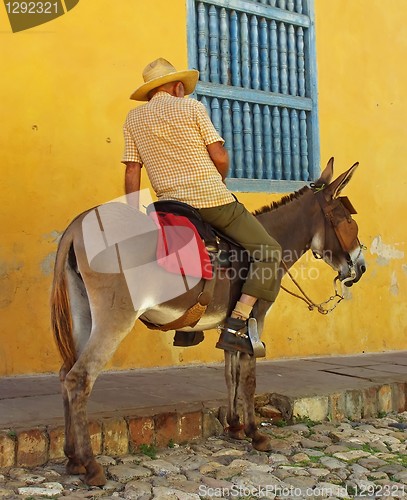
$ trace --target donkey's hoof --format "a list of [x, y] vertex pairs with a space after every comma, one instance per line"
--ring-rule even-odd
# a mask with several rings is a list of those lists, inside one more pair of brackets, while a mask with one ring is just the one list
[[234, 431], [230, 429], [229, 429], [227, 433], [228, 437], [238, 440], [245, 440], [246, 438], [246, 436], [243, 430], [238, 430]]
[[86, 468], [79, 462], [75, 460], [69, 459], [66, 465], [66, 470], [68, 474], [75, 475], [85, 474], [86, 472]]
[[271, 447], [270, 439], [269, 436], [263, 434], [259, 434], [259, 435], [252, 439], [252, 444], [253, 448], [259, 451], [264, 451], [262, 452], [270, 451]]
[[246, 439], [246, 435], [244, 431], [244, 425], [235, 424], [230, 426], [226, 429], [228, 437], [238, 440], [242, 440]]
[[92, 486], [102, 486], [106, 484], [106, 479], [103, 468], [101, 465], [96, 462], [92, 462], [92, 463], [88, 465], [86, 474], [84, 480], [87, 485]]

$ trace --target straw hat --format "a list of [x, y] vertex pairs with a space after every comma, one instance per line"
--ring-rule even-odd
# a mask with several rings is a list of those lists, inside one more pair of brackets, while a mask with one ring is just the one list
[[130, 97], [130, 99], [141, 101], [148, 101], [148, 93], [152, 90], [164, 84], [177, 81], [181, 81], [184, 85], [186, 95], [191, 94], [194, 90], [200, 73], [196, 70], [191, 70], [177, 71], [171, 63], [162, 58], [159, 58], [147, 65], [143, 72], [143, 78], [145, 83], [136, 89]]

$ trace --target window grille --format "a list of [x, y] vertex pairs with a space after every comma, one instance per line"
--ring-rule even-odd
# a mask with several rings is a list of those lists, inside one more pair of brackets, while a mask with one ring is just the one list
[[215, 126], [224, 139], [230, 158], [230, 168], [227, 184], [234, 191], [292, 191], [319, 176], [319, 139], [317, 109], [316, 67], [313, 0], [188, 0], [188, 51], [190, 66], [200, 71], [200, 77], [194, 96], [204, 103]]

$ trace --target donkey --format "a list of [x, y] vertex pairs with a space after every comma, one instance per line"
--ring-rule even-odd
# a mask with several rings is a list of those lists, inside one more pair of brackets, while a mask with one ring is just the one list
[[[67, 457], [67, 471], [72, 474], [85, 474], [85, 482], [90, 485], [103, 485], [106, 481], [103, 469], [96, 461], [92, 449], [87, 420], [87, 401], [98, 375], [139, 318], [158, 325], [174, 321], [189, 307], [195, 303], [204, 286], [203, 280], [184, 294], [162, 303], [152, 296], [173, 286], [174, 275], [157, 266], [149, 269], [148, 278], [139, 283], [135, 290], [129, 291], [122, 268], [100, 271], [91, 264], [86, 249], [83, 226], [88, 211], [77, 217], [68, 227], [61, 237], [56, 258], [51, 303], [52, 328], [63, 362], [60, 373], [65, 419], [65, 442], [64, 451]], [[349, 286], [358, 281], [366, 269], [356, 223], [350, 215], [355, 212], [348, 199], [338, 196], [354, 173], [357, 163], [333, 181], [333, 157], [315, 183], [255, 212], [256, 217], [280, 244], [283, 250], [282, 276], [308, 249], [320, 257], [338, 273], [336, 279]], [[253, 447], [262, 452], [270, 449], [270, 438], [256, 428], [254, 405], [256, 378], [256, 358], [250, 354], [225, 352], [225, 370], [228, 393], [227, 431], [229, 436], [236, 439], [251, 438]], [[223, 323], [228, 313], [230, 289], [229, 281], [216, 275], [212, 299], [202, 317], [194, 327], [185, 328], [186, 331], [212, 329]], [[130, 254], [137, 265], [154, 261], [157, 240], [153, 237], [148, 237], [140, 244], [137, 238], [130, 241]], [[265, 316], [272, 303], [259, 300], [253, 311], [261, 335]], [[243, 424], [240, 423], [237, 405], [239, 396], [243, 404]], [[141, 218], [147, 216], [133, 209]]]

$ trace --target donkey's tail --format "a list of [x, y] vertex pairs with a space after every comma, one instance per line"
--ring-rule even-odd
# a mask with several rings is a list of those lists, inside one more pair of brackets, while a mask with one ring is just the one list
[[68, 231], [63, 234], [57, 252], [54, 273], [53, 285], [51, 295], [51, 323], [56, 343], [64, 363], [65, 370], [69, 371], [75, 363], [77, 358], [73, 335], [73, 326], [67, 279], [67, 273], [70, 266], [69, 261], [69, 253], [71, 250], [73, 240], [72, 233]]

